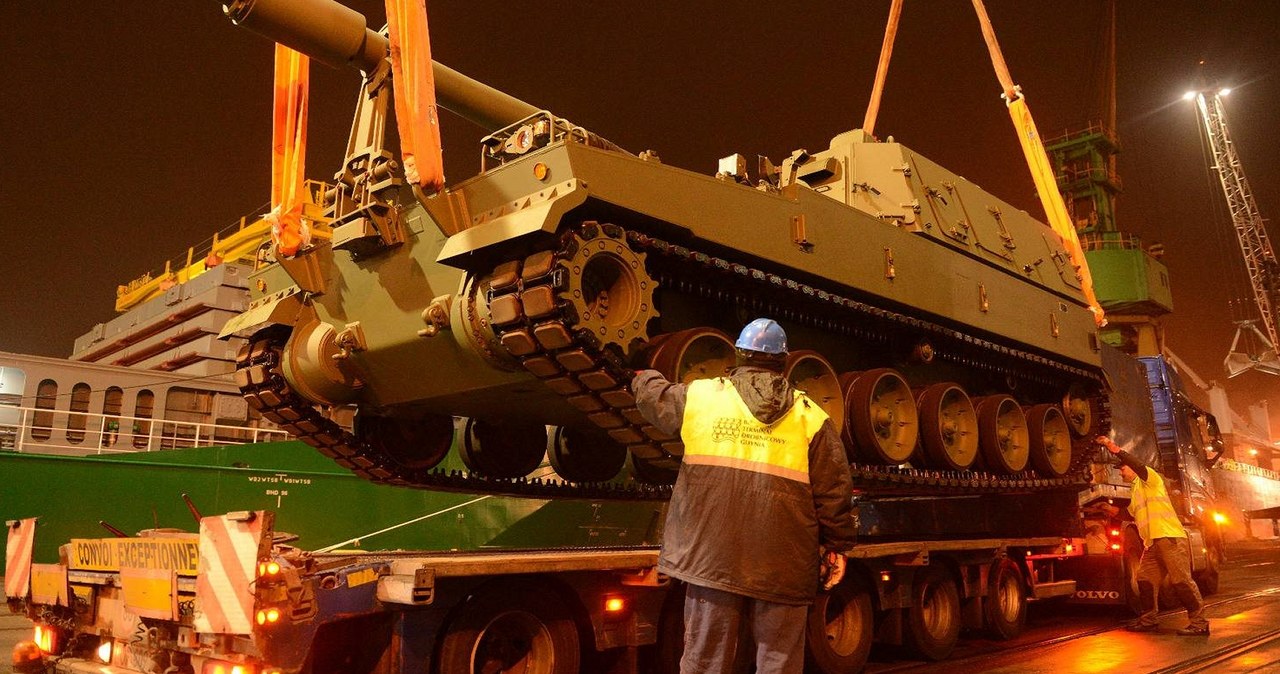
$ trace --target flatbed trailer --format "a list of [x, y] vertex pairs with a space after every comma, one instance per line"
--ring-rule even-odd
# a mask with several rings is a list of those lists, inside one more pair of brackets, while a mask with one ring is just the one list
[[[62, 547], [60, 564], [30, 564], [29, 586], [7, 591], [10, 609], [34, 620], [45, 666], [53, 671], [104, 674], [282, 674], [286, 672], [380, 674], [509, 671], [631, 673], [677, 671], [683, 640], [683, 585], [658, 573], [656, 547], [422, 552], [305, 552], [273, 539], [271, 512], [257, 511], [202, 518], [200, 535], [160, 530], [129, 538], [76, 540]], [[846, 579], [831, 592], [820, 593], [809, 615], [807, 653], [810, 672], [847, 672], [860, 670], [874, 641], [905, 645], [923, 658], [944, 659], [964, 629], [984, 629], [995, 637], [1010, 638], [1021, 631], [1028, 601], [1072, 594], [1075, 582], [1057, 576], [1056, 563], [1075, 554], [1073, 540], [1055, 536], [994, 537], [941, 540], [869, 540], [849, 551]], [[23, 535], [23, 521], [10, 525], [10, 538]], [[9, 569], [22, 569], [25, 561], [9, 555]], [[198, 549], [198, 558], [174, 553]]]

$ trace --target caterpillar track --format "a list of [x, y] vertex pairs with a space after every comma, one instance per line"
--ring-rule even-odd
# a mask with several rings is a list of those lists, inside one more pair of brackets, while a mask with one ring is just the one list
[[[494, 478], [471, 472], [422, 467], [407, 450], [359, 439], [291, 390], [280, 370], [281, 353], [287, 333], [274, 329], [259, 333], [239, 354], [236, 379], [251, 407], [366, 480], [398, 486], [543, 498], [646, 500], [667, 498], [679, 463], [680, 443], [643, 421], [627, 388], [635, 355], [648, 337], [646, 325], [613, 325], [603, 318], [611, 300], [606, 293], [590, 293], [582, 273], [584, 249], [603, 251], [634, 268], [644, 287], [624, 301], [651, 306], [655, 289], [733, 305], [753, 315], [769, 315], [868, 344], [927, 343], [933, 359], [995, 378], [1047, 390], [1063, 390], [1072, 385], [1086, 387], [1095, 425], [1089, 435], [1073, 435], [1071, 463], [1061, 477], [1043, 477], [1029, 470], [1009, 476], [977, 471], [937, 470], [852, 463], [855, 489], [879, 495], [972, 494], [1077, 488], [1086, 482], [1092, 433], [1107, 431], [1106, 406], [1098, 373], [816, 287], [809, 283], [609, 224], [588, 221], [565, 230], [553, 246], [498, 266], [484, 280], [494, 339], [511, 357], [626, 451], [629, 480], [571, 482], [559, 479]], [[646, 321], [658, 315], [654, 307], [647, 306]]]

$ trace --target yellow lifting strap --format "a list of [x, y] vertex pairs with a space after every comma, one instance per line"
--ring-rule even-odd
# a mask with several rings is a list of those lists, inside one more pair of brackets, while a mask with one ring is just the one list
[[1058, 188], [1052, 167], [1025, 100], [1019, 87], [1015, 85], [996, 39], [995, 33], [982, 0], [972, 0], [1010, 115], [1017, 133], [1035, 186], [1050, 225], [1063, 240], [1079, 277], [1085, 298], [1099, 327], [1106, 324], [1105, 314], [1094, 293], [1091, 275], [1077, 233]]
[[438, 192], [444, 184], [441, 138], [426, 12], [424, 0], [386, 0], [395, 106], [406, 180], [426, 194]]
[[271, 224], [272, 237], [280, 254], [291, 256], [310, 242], [309, 226], [302, 219], [309, 80], [309, 57], [279, 44], [275, 45], [275, 58], [271, 212], [263, 217]]

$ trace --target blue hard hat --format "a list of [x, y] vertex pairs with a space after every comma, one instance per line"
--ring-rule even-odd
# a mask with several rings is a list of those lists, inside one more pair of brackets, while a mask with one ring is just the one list
[[738, 349], [773, 355], [785, 355], [787, 351], [787, 339], [786, 334], [782, 327], [774, 320], [765, 318], [760, 318], [753, 321], [743, 328], [735, 344]]

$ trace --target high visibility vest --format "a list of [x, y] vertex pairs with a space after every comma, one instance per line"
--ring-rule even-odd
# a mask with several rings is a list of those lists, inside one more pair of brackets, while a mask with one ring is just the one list
[[1146, 481], [1139, 477], [1133, 481], [1131, 500], [1128, 506], [1128, 511], [1133, 517], [1145, 547], [1150, 547], [1156, 538], [1186, 538], [1187, 534], [1180, 521], [1168, 495], [1162, 476], [1154, 469], [1148, 468]]
[[688, 385], [681, 435], [685, 447], [684, 464], [715, 465], [771, 475], [809, 484], [809, 445], [828, 417], [820, 407], [799, 391], [793, 391], [794, 401], [791, 407], [781, 418], [770, 424], [763, 423], [754, 416], [728, 378], [696, 380]]

